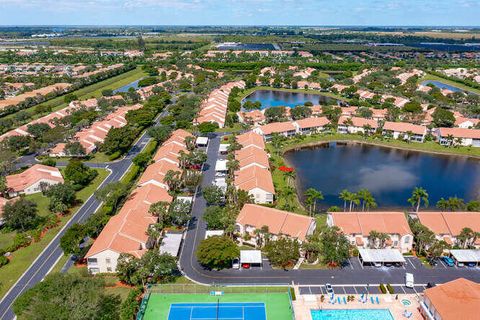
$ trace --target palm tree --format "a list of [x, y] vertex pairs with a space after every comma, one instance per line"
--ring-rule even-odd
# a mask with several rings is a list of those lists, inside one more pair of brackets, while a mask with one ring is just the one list
[[444, 211], [448, 210], [449, 204], [448, 205], [448, 200], [447, 200], [442, 197], [438, 202], [437, 200], [436, 207], [438, 208], [442, 211]]
[[285, 171], [284, 174], [284, 178], [287, 178], [288, 180], [288, 184], [290, 185], [292, 184], [292, 180], [295, 179], [296, 175], [295, 171], [291, 170], [292, 171]]
[[163, 181], [167, 184], [169, 188], [172, 192], [176, 192], [179, 188], [181, 183], [181, 179], [180, 178], [181, 174], [179, 171], [169, 170], [168, 170], [165, 175]]
[[316, 212], [316, 204], [317, 200], [322, 200], [325, 198], [324, 197], [321, 191], [319, 191], [313, 188], [310, 188], [306, 190], [305, 195], [307, 203], [309, 203], [310, 210], [309, 211], [311, 215], [313, 213], [311, 212]]
[[233, 177], [235, 171], [236, 171], [240, 168], [238, 160], [231, 160], [227, 162], [227, 168], [229, 172], [229, 175]]
[[416, 213], [418, 213], [422, 200], [423, 202], [425, 207], [428, 207], [429, 201], [428, 203], [428, 198], [429, 196], [426, 190], [420, 187], [417, 187], [413, 190], [411, 198], [408, 199], [408, 201], [415, 209]]
[[344, 212], [346, 212], [346, 209], [347, 203], [349, 200], [351, 196], [351, 192], [350, 192], [346, 189], [344, 189], [340, 192], [339, 197], [340, 199], [344, 201]]
[[185, 153], [182, 149], [180, 152], [179, 150], [179, 155], [178, 159], [179, 161], [179, 165], [181, 169], [185, 169], [189, 163], [189, 154]]
[[195, 138], [192, 136], [187, 136], [184, 141], [188, 151], [193, 151], [195, 148]]
[[167, 217], [169, 213], [169, 211], [170, 203], [166, 201], [161, 201], [154, 203], [150, 206], [149, 211], [152, 215], [158, 217], [159, 224], [163, 224]]
[[377, 205], [375, 200], [369, 190], [365, 189], [360, 189], [357, 193], [358, 198], [361, 200], [362, 206], [362, 211], [365, 211], [365, 207], [368, 211], [369, 208], [375, 208]]

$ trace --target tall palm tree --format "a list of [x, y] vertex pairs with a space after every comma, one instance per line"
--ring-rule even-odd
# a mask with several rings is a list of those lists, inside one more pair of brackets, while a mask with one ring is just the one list
[[181, 174], [179, 171], [169, 170], [168, 170], [165, 175], [163, 181], [167, 184], [169, 188], [172, 192], [176, 192], [179, 188], [181, 183], [181, 179], [180, 178]]
[[377, 206], [376, 202], [370, 191], [366, 189], [360, 189], [357, 193], [358, 197], [361, 201], [362, 207], [362, 211], [365, 211], [365, 209], [374, 208]]
[[421, 205], [422, 201], [423, 201], [425, 207], [428, 207], [429, 203], [428, 198], [429, 196], [426, 190], [420, 187], [416, 187], [413, 191], [411, 196], [408, 200], [408, 201], [415, 209], [416, 213], [418, 213], [420, 205]]
[[296, 175], [295, 171], [291, 170], [293, 171], [285, 171], [284, 174], [284, 178], [287, 178], [288, 180], [288, 184], [291, 185], [292, 185], [292, 181], [295, 179]]
[[167, 217], [169, 213], [170, 203], [166, 201], [160, 201], [155, 203], [154, 203], [150, 206], [149, 211], [152, 215], [158, 217], [159, 224], [163, 224]]
[[344, 201], [344, 212], [346, 212], [347, 202], [349, 201], [351, 193], [346, 189], [344, 189], [340, 192], [339, 197], [340, 199]]
[[195, 138], [192, 136], [187, 136], [184, 141], [188, 151], [193, 151], [195, 148]]
[[310, 214], [316, 212], [316, 204], [317, 200], [322, 200], [325, 198], [324, 197], [321, 191], [319, 191], [313, 188], [310, 188], [306, 190], [305, 195], [307, 201], [310, 205], [310, 211], [309, 209]]

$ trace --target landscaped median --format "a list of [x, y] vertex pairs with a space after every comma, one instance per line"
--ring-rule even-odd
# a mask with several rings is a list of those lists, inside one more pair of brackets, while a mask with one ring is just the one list
[[[39, 241], [35, 241], [29, 245], [13, 252], [9, 263], [0, 269], [0, 297], [2, 297], [30, 266], [37, 257], [45, 248], [71, 218], [80, 208], [82, 204], [79, 204], [70, 209], [70, 214], [61, 217], [58, 225], [46, 231]], [[110, 173], [106, 170], [102, 169], [95, 169], [98, 173], [97, 177], [87, 186], [76, 193], [76, 198], [83, 203], [89, 198]], [[27, 199], [37, 203], [38, 207], [38, 213], [40, 216], [48, 214], [48, 199], [40, 193], [26, 196]], [[15, 233], [12, 232], [8, 233], [0, 233], [1, 243], [8, 243], [8, 238], [13, 239]]]

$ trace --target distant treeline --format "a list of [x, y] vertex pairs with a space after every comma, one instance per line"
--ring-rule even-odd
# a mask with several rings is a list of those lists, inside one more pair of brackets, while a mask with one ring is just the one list
[[[274, 65], [268, 62], [206, 62], [199, 64], [204, 68], [216, 70], [251, 70], [260, 69], [266, 67]], [[356, 71], [361, 69], [365, 66], [361, 63], [347, 62], [349, 63], [306, 63], [302, 66], [315, 68], [320, 70], [329, 71]]]

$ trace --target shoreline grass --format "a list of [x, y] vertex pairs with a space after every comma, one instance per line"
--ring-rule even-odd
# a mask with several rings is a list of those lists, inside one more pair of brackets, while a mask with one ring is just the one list
[[[27, 247], [18, 250], [12, 253], [12, 259], [9, 264], [3, 266], [0, 270], [0, 282], [3, 286], [0, 286], [0, 297], [3, 297], [11, 287], [30, 266], [37, 257], [79, 209], [82, 205], [78, 205], [71, 209], [71, 214], [62, 217], [58, 226], [48, 230], [39, 242], [35, 242]], [[76, 197], [83, 202], [84, 202], [92, 195], [97, 188], [104, 180], [108, 176], [109, 172], [104, 169], [96, 169], [99, 173], [92, 183], [76, 193]], [[46, 210], [48, 209], [46, 208], [39, 208], [39, 212]]]

